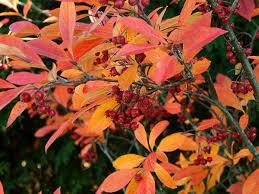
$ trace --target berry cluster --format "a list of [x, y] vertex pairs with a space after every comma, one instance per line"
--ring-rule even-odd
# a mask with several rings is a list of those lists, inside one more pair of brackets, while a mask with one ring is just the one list
[[102, 54], [99, 52], [95, 53], [96, 58], [97, 57], [94, 63], [94, 65], [96, 65], [104, 63], [108, 61], [109, 57], [109, 55], [108, 50], [104, 50], [103, 52], [102, 50]]
[[210, 9], [208, 5], [206, 4], [203, 4], [199, 5], [198, 9], [197, 7], [198, 11], [199, 11], [203, 13], [205, 13], [209, 12]]
[[[38, 90], [37, 90], [34, 94], [33, 96], [35, 100], [31, 105], [32, 110], [36, 111], [42, 114], [47, 114], [52, 117], [56, 115], [56, 111], [55, 110], [50, 108], [50, 107], [47, 103], [44, 98], [44, 93], [42, 91]], [[28, 103], [32, 101], [33, 99], [30, 93], [28, 92], [23, 92], [20, 96], [20, 101], [23, 102]]]
[[142, 114], [147, 120], [158, 119], [158, 120], [162, 118], [163, 117], [167, 117], [167, 113], [166, 112], [161, 106], [155, 105], [154, 106], [154, 102], [151, 99], [146, 96], [140, 96], [128, 90], [126, 91], [121, 91], [117, 86], [113, 86], [112, 90], [114, 95], [116, 96], [116, 98], [117, 102], [121, 104], [120, 110], [117, 111], [111, 110], [106, 111], [106, 116], [112, 119], [113, 121], [118, 127], [123, 128], [129, 128], [133, 130], [137, 128], [138, 126], [137, 122], [133, 120]]
[[[257, 135], [256, 134], [256, 129], [257, 128], [253, 127], [249, 129], [247, 129], [246, 128], [245, 133], [250, 140], [250, 141], [254, 141]], [[236, 132], [235, 132], [232, 134], [232, 138], [239, 142], [240, 143], [242, 142], [242, 138], [240, 134]]]
[[205, 165], [209, 162], [212, 162], [213, 158], [212, 160], [212, 157], [203, 158], [205, 157], [201, 154], [198, 154], [197, 158], [194, 160], [194, 165]]
[[233, 82], [231, 85], [231, 89], [232, 89], [234, 93], [239, 94], [237, 93], [246, 94], [250, 91], [253, 91], [253, 88], [250, 83], [241, 83]]
[[112, 67], [110, 70], [110, 75], [112, 76], [116, 76], [121, 74], [128, 69], [126, 68], [128, 67], [124, 67], [121, 71], [121, 73], [118, 72], [116, 68], [117, 67]]
[[[226, 3], [227, 2], [220, 1], [219, 0], [218, 5], [214, 10], [218, 16], [221, 20], [222, 23], [225, 24], [230, 23], [230, 22], [229, 14], [232, 13], [234, 14], [232, 15], [236, 15], [238, 11], [239, 7], [240, 8], [239, 4], [233, 11], [233, 8]], [[234, 24], [233, 23], [229, 24], [233, 27], [234, 27]]]
[[116, 36], [112, 38], [111, 40], [114, 44], [118, 45], [117, 44], [125, 45], [126, 44], [126, 40], [124, 36]]
[[212, 126], [214, 127], [212, 128], [216, 129], [216, 134], [212, 137], [208, 137], [207, 140], [208, 143], [213, 143], [224, 140], [224, 138], [225, 140], [227, 136], [228, 138], [229, 133], [226, 131], [222, 129], [221, 128], [219, 125]]
[[[139, 3], [141, 3], [144, 7], [150, 4], [150, 0], [128, 0], [129, 5], [134, 6], [138, 4]], [[127, 0], [114, 0], [114, 4], [113, 2], [114, 7], [119, 8], [119, 9], [124, 7], [124, 5], [126, 1]], [[99, 0], [99, 3], [103, 5], [108, 5], [109, 0]]]

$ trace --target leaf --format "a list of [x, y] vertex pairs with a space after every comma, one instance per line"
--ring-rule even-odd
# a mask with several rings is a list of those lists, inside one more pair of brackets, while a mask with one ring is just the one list
[[173, 115], [174, 114], [176, 114], [182, 112], [181, 104], [180, 104], [176, 102], [174, 103], [167, 103], [163, 106], [165, 110], [169, 113]]
[[18, 73], [13, 73], [9, 75], [6, 79], [8, 81], [14, 84], [19, 85], [25, 85], [29, 84], [38, 83], [42, 81], [46, 78], [46, 72], [44, 72], [40, 74], [36, 74], [28, 72], [16, 72]]
[[249, 150], [247, 149], [241, 149], [239, 152], [234, 155], [233, 160], [233, 164], [235, 165], [241, 160], [239, 159], [246, 158], [246, 157], [250, 160], [248, 161], [252, 161], [253, 157], [253, 156]]
[[[227, 31], [217, 28], [212, 27], [208, 27], [198, 26], [196, 25], [191, 28], [184, 34], [183, 41], [183, 58], [185, 62], [189, 62], [193, 57], [201, 51], [203, 47], [215, 39], [219, 36], [225, 34]], [[202, 37], [201, 35], [202, 33]]]
[[138, 127], [134, 132], [136, 138], [146, 149], [150, 151], [147, 139], [147, 136], [146, 131], [144, 127], [141, 123], [138, 123], [139, 126]]
[[251, 173], [244, 183], [242, 191], [243, 194], [256, 194], [258, 193], [259, 183], [259, 169], [256, 170], [252, 173]]
[[60, 6], [59, 21], [59, 27], [64, 46], [71, 52], [72, 52], [72, 42], [74, 31], [76, 24], [76, 11], [74, 2], [68, 2], [62, 1]]
[[83, 77], [84, 73], [83, 75], [83, 72], [77, 69], [67, 69], [69, 70], [64, 70], [61, 74], [61, 76], [66, 78], [69, 79], [74, 79], [78, 78]]
[[27, 43], [35, 50], [33, 51], [35, 51], [39, 54], [55, 60], [62, 61], [66, 61], [69, 59], [66, 54], [64, 50], [59, 45], [52, 41], [48, 39], [44, 38], [38, 38], [33, 40], [32, 40]]
[[158, 63], [156, 64], [155, 69], [155, 73], [153, 77], [153, 79], [156, 83], [160, 85], [161, 83], [169, 78], [174, 76], [182, 71], [183, 71], [184, 67], [181, 65], [179, 63], [177, 58], [173, 56], [165, 55], [167, 56], [162, 57]]
[[20, 101], [18, 101], [14, 106], [12, 109], [8, 119], [6, 127], [8, 128], [17, 118], [17, 117], [21, 115], [24, 110], [26, 110], [27, 106], [28, 106], [27, 104]]
[[0, 182], [0, 194], [4, 194], [4, 191], [3, 186], [1, 180]]
[[1, 110], [13, 100], [21, 93], [25, 90], [25, 87], [23, 86], [18, 88], [7, 90], [9, 91], [0, 92], [0, 110]]
[[126, 190], [125, 194], [137, 194], [138, 185], [137, 181], [133, 178], [128, 185], [126, 189]]
[[242, 194], [243, 183], [242, 182], [238, 182], [233, 184], [226, 190], [230, 193], [233, 194]]
[[17, 87], [12, 84], [0, 78], [0, 89], [7, 89], [11, 88], [15, 88]]
[[16, 10], [14, 11], [18, 12], [17, 8], [17, 4], [14, 4], [14, 1], [12, 4], [12, 1], [8, 0], [0, 0], [0, 4], [4, 5], [10, 8], [11, 9]]
[[119, 85], [119, 87], [123, 90], [128, 90], [128, 89], [135, 79], [137, 75], [138, 65], [139, 64], [135, 63], [134, 64], [126, 69], [126, 71], [125, 71], [120, 75], [118, 79]]
[[56, 189], [53, 194], [61, 194], [61, 187], [60, 187]]
[[96, 193], [96, 194], [100, 194], [103, 192], [114, 192], [118, 191], [124, 187], [126, 186], [139, 170], [140, 169], [125, 169], [123, 170], [119, 170], [109, 175], [103, 182], [98, 189]]
[[10, 46], [15, 47], [22, 51], [26, 57], [29, 61], [30, 62], [37, 64], [42, 64], [43, 66], [43, 63], [41, 59], [37, 54], [29, 45], [24, 42], [19, 38], [13, 36], [7, 35], [0, 35], [0, 44], [4, 44]]
[[239, 121], [240, 127], [244, 130], [248, 125], [249, 119], [249, 115], [248, 114], [244, 114], [240, 117]]
[[192, 67], [191, 72], [195, 75], [197, 75], [201, 74], [207, 70], [211, 63], [212, 62], [207, 59], [205, 58], [201, 60], [199, 60], [192, 65]]
[[201, 121], [203, 122], [200, 122], [198, 128], [197, 126], [197, 130], [204, 130], [210, 128], [219, 123], [218, 119], [213, 119], [215, 118], [211, 119], [206, 119]]
[[70, 97], [71, 95], [67, 92], [67, 88], [69, 87], [63, 86], [56, 86], [53, 95], [54, 93], [54, 96], [58, 103], [62, 105], [63, 107], [67, 107], [68, 105], [69, 99], [70, 101]]
[[224, 75], [219, 73], [218, 75], [217, 73], [216, 79], [216, 83], [220, 85], [221, 87], [230, 88], [232, 83], [232, 80], [228, 77]]
[[214, 87], [217, 93], [218, 98], [219, 102], [221, 102], [223, 105], [232, 107], [242, 111], [243, 110], [240, 104], [238, 99], [235, 94], [234, 94], [230, 88], [224, 88], [221, 86], [217, 84], [214, 84]]
[[177, 187], [174, 180], [173, 179], [170, 175], [162, 166], [157, 163], [156, 165], [155, 172], [159, 180], [166, 186], [172, 189], [178, 188]]
[[255, 5], [254, 0], [240, 0], [239, 2], [240, 4], [240, 8], [238, 9], [238, 13], [245, 18], [250, 21], [251, 20], [253, 13], [254, 8], [255, 10]]
[[179, 133], [176, 133], [172, 134], [163, 138], [157, 148], [157, 150], [164, 152], [171, 152], [176, 150], [179, 149], [180, 146], [184, 143], [185, 137], [185, 136]]
[[35, 137], [40, 138], [44, 137], [45, 136], [51, 132], [59, 128], [59, 124], [52, 124], [54, 125], [49, 125], [39, 128], [34, 134]]
[[152, 151], [155, 145], [155, 142], [158, 136], [166, 129], [169, 124], [169, 122], [165, 120], [163, 121], [161, 121], [154, 126], [151, 130], [151, 132], [149, 136], [149, 144]]
[[145, 172], [145, 173], [142, 178], [142, 179], [139, 183], [137, 194], [155, 194], [155, 182], [153, 178], [153, 177], [150, 172]]
[[34, 35], [40, 34], [40, 30], [39, 27], [32, 23], [28, 21], [20, 21], [12, 23], [9, 27], [10, 31], [12, 31], [15, 35], [16, 36], [22, 37]]
[[26, 18], [27, 16], [27, 15], [32, 5], [32, 2], [29, 0], [27, 0], [27, 1], [23, 9], [23, 14]]
[[185, 151], [193, 151], [198, 150], [198, 146], [199, 147], [197, 143], [193, 140], [191, 139], [193, 138], [187, 137], [183, 135], [185, 137], [183, 137], [184, 139], [183, 144], [180, 145], [179, 149]]
[[159, 45], [145, 44], [131, 44], [129, 43], [125, 45], [119, 50], [119, 52], [115, 55], [120, 56], [124, 56], [140, 54], [150, 50], [155, 49], [159, 47]]
[[31, 63], [23, 61], [18, 60], [14, 60], [12, 61], [11, 61], [7, 64], [15, 68], [21, 68], [19, 67], [26, 68], [37, 68], [47, 70], [49, 69], [43, 64], [39, 64]]
[[129, 28], [134, 31], [139, 33], [153, 40], [160, 41], [160, 42], [164, 42], [164, 40], [163, 38], [158, 31], [153, 28], [149, 25], [142, 19], [141, 19], [134, 17], [123, 17], [118, 21], [123, 24], [128, 28]]
[[131, 169], [136, 167], [140, 165], [145, 159], [145, 157], [139, 155], [133, 154], [127, 154], [122, 156], [121, 156], [114, 161], [113, 164], [114, 168], [119, 169]]
[[254, 73], [256, 77], [256, 81], [259, 82], [259, 65], [258, 63], [254, 69]]
[[181, 11], [179, 18], [179, 25], [183, 25], [186, 24], [186, 23], [190, 17], [192, 12], [195, 8], [196, 1], [197, 2], [199, 1], [197, 0], [186, 0], [184, 5]]
[[157, 158], [156, 160], [156, 154], [153, 152], [151, 152], [146, 158], [143, 165], [144, 169], [150, 172], [153, 172], [155, 170], [156, 162]]
[[86, 108], [88, 107], [84, 108], [73, 114], [68, 120], [61, 124], [59, 128], [52, 135], [47, 142], [45, 146], [45, 151], [47, 154], [47, 151], [51, 144], [59, 137], [65, 132], [66, 128], [70, 125], [82, 114], [89, 109]]
[[24, 56], [24, 53], [22, 51], [15, 47], [11, 46], [10, 46], [3, 44], [0, 43], [0, 54], [3, 55], [10, 55], [8, 56], [13, 55], [13, 56], [15, 55], [20, 56]]
[[92, 115], [88, 123], [88, 130], [89, 134], [98, 135], [99, 135], [108, 127], [112, 124], [112, 120], [106, 116], [105, 112], [108, 110], [111, 110], [115, 108], [119, 104], [113, 99], [108, 99], [106, 102], [99, 106], [97, 108]]
[[173, 177], [174, 181], [175, 179], [176, 181], [186, 177], [189, 177], [195, 174], [199, 173], [203, 171], [203, 167], [201, 166], [188, 166], [188, 167], [180, 169], [178, 172], [177, 171]]

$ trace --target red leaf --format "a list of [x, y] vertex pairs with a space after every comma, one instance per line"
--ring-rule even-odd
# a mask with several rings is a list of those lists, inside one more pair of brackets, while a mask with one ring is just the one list
[[6, 80], [14, 84], [19, 85], [25, 85], [29, 84], [38, 83], [42, 81], [46, 78], [47, 73], [46, 72], [40, 73], [42, 74], [37, 74], [26, 72], [16, 72], [18, 73], [13, 73], [8, 76]]
[[51, 132], [59, 128], [59, 125], [58, 124], [54, 124], [52, 125], [48, 125], [43, 127], [39, 129], [35, 132], [34, 136], [40, 138], [45, 136]]
[[203, 167], [201, 166], [188, 166], [188, 167], [181, 169], [177, 172], [175, 174], [173, 177], [174, 181], [175, 179], [176, 181], [186, 177], [188, 177], [201, 172], [203, 171]]
[[9, 27], [10, 31], [12, 31], [17, 36], [22, 36], [20, 37], [26, 36], [35, 35], [40, 33], [40, 29], [34, 24], [30, 22], [26, 21], [20, 21], [12, 23]]
[[197, 130], [204, 130], [210, 128], [219, 123], [218, 119], [205, 119], [207, 120], [202, 120], [202, 122], [200, 122], [198, 128], [197, 126]]
[[56, 189], [53, 194], [61, 194], [61, 187], [60, 187]]
[[23, 52], [26, 56], [26, 58], [30, 60], [30, 62], [37, 64], [42, 64], [43, 66], [43, 63], [41, 59], [37, 54], [29, 45], [24, 42], [19, 38], [13, 36], [7, 35], [0, 35], [0, 43], [10, 46], [16, 47], [17, 48]]
[[59, 17], [59, 27], [60, 31], [63, 41], [64, 46], [70, 50], [72, 53], [72, 41], [75, 27], [76, 23], [76, 11], [74, 2], [61, 2]]
[[171, 77], [172, 77], [177, 74], [181, 72], [184, 68], [183, 66], [178, 63], [178, 59], [176, 57], [167, 55], [168, 56], [164, 56], [156, 65], [156, 68], [155, 73], [153, 79], [156, 83], [160, 85], [161, 83]]
[[156, 154], [153, 152], [151, 152], [146, 158], [144, 162], [143, 167], [148, 171], [153, 172], [155, 170], [156, 164]]
[[17, 87], [12, 84], [0, 78], [0, 89], [5, 89], [14, 88]]
[[242, 182], [238, 182], [233, 184], [226, 190], [230, 193], [233, 194], [242, 194], [242, 190], [243, 184]]
[[176, 102], [174, 103], [167, 103], [164, 105], [164, 109], [169, 113], [172, 114], [176, 114], [182, 112], [181, 106], [182, 105]]
[[96, 194], [100, 194], [103, 192], [101, 191], [108, 192], [114, 192], [118, 191], [128, 184], [129, 182], [135, 175], [139, 170], [140, 169], [122, 169], [124, 170], [119, 170], [113, 173], [106, 178], [100, 186], [97, 191]]
[[1, 180], [0, 182], [0, 194], [4, 194], [4, 191], [3, 186]]
[[134, 17], [124, 17], [120, 19], [120, 22], [126, 26], [128, 28], [132, 29], [132, 30], [141, 34], [147, 37], [148, 37], [153, 40], [157, 40], [161, 42], [164, 42], [164, 40], [163, 38], [158, 31], [153, 28], [149, 25], [142, 19], [141, 19]]
[[68, 59], [68, 57], [63, 49], [59, 45], [54, 42], [49, 40], [50, 39], [42, 38], [39, 38], [32, 40], [27, 43], [39, 54], [55, 60], [63, 61], [67, 61]]
[[140, 45], [138, 44], [127, 44], [121, 48], [117, 54], [118, 56], [122, 56], [133, 55], [140, 54], [145, 52], [159, 47], [159, 45], [145, 44]]
[[255, 5], [254, 0], [241, 0], [239, 1], [240, 5], [240, 9], [238, 11], [239, 14], [245, 18], [250, 21], [252, 17], [253, 13], [254, 8], [255, 10]]
[[64, 107], [67, 107], [68, 103], [69, 100], [71, 96], [67, 91], [67, 88], [69, 87], [63, 86], [57, 86], [56, 88], [55, 86], [54, 96], [58, 102], [60, 104]]
[[195, 9], [195, 5], [197, 1], [198, 3], [198, 0], [186, 0], [181, 12], [179, 18], [179, 25], [183, 25], [186, 24], [186, 23], [191, 15], [192, 11]]
[[2, 92], [0, 92], [0, 110], [1, 110], [14, 99], [21, 93], [24, 91], [25, 87], [24, 86], [22, 87], [17, 88]]
[[7, 126], [5, 127], [9, 127], [17, 118], [17, 117], [21, 115], [24, 110], [26, 110], [27, 106], [27, 104], [20, 101], [18, 101], [14, 106], [11, 111], [10, 115], [7, 122]]

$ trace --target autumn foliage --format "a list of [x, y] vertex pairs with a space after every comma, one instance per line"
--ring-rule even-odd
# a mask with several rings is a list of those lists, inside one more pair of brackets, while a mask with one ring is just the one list
[[[153, 194], [166, 187], [176, 193], [210, 193], [213, 188], [223, 184], [226, 192], [234, 194], [257, 194], [259, 187], [259, 154], [256, 144], [256, 115], [259, 109], [259, 58], [256, 54], [253, 45], [258, 35], [259, 27], [253, 19], [259, 14], [259, 10], [253, 0], [227, 1], [207, 0], [185, 0], [179, 15], [174, 17], [165, 17], [168, 7], [160, 7], [148, 13], [144, 10], [153, 2], [146, 0], [61, 0], [59, 8], [42, 12], [48, 17], [39, 24], [27, 17], [28, 12], [36, 6], [29, 0], [23, 6], [23, 11], [18, 9], [16, 0], [0, 0], [0, 3], [9, 8], [9, 12], [0, 12], [6, 18], [0, 21], [0, 27], [7, 24], [8, 17], [18, 16], [23, 19], [9, 24], [9, 34], [0, 34], [0, 63], [2, 71], [9, 71], [8, 75], [0, 80], [0, 111], [15, 99], [19, 99], [12, 108], [6, 127], [10, 127], [23, 112], [27, 111], [32, 118], [39, 115], [47, 124], [35, 132], [35, 138], [50, 136], [45, 146], [45, 153], [55, 145], [55, 141], [67, 133], [81, 147], [80, 158], [89, 164], [94, 163], [100, 154], [104, 154], [113, 165], [114, 171], [99, 186], [95, 193], [112, 193], [121, 190], [128, 194]], [[235, 75], [230, 77], [228, 72], [216, 74], [215, 79], [211, 76], [213, 56], [205, 58], [202, 51], [205, 47], [219, 37], [224, 37], [226, 41], [226, 55]], [[233, 18], [238, 14], [257, 28], [248, 45], [238, 38]], [[129, 149], [124, 151], [125, 154], [117, 157], [109, 150], [108, 141], [112, 136], [129, 143]], [[226, 177], [229, 182], [226, 187], [222, 177]], [[62, 192], [59, 187], [54, 193]], [[171, 1], [170, 5], [179, 1]]]

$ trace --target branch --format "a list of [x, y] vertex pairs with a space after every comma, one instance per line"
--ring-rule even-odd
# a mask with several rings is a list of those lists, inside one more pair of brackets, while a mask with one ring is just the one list
[[199, 94], [195, 92], [190, 91], [189, 93], [195, 96], [199, 97], [212, 104], [216, 106], [222, 111], [229, 121], [231, 125], [231, 128], [236, 129], [236, 130], [241, 136], [244, 143], [245, 143], [249, 150], [254, 156], [257, 163], [259, 163], [259, 154], [256, 149], [256, 148], [252, 143], [244, 132], [241, 128], [239, 124], [232, 116], [229, 112], [222, 104], [215, 100], [210, 99], [209, 97], [203, 94]]

